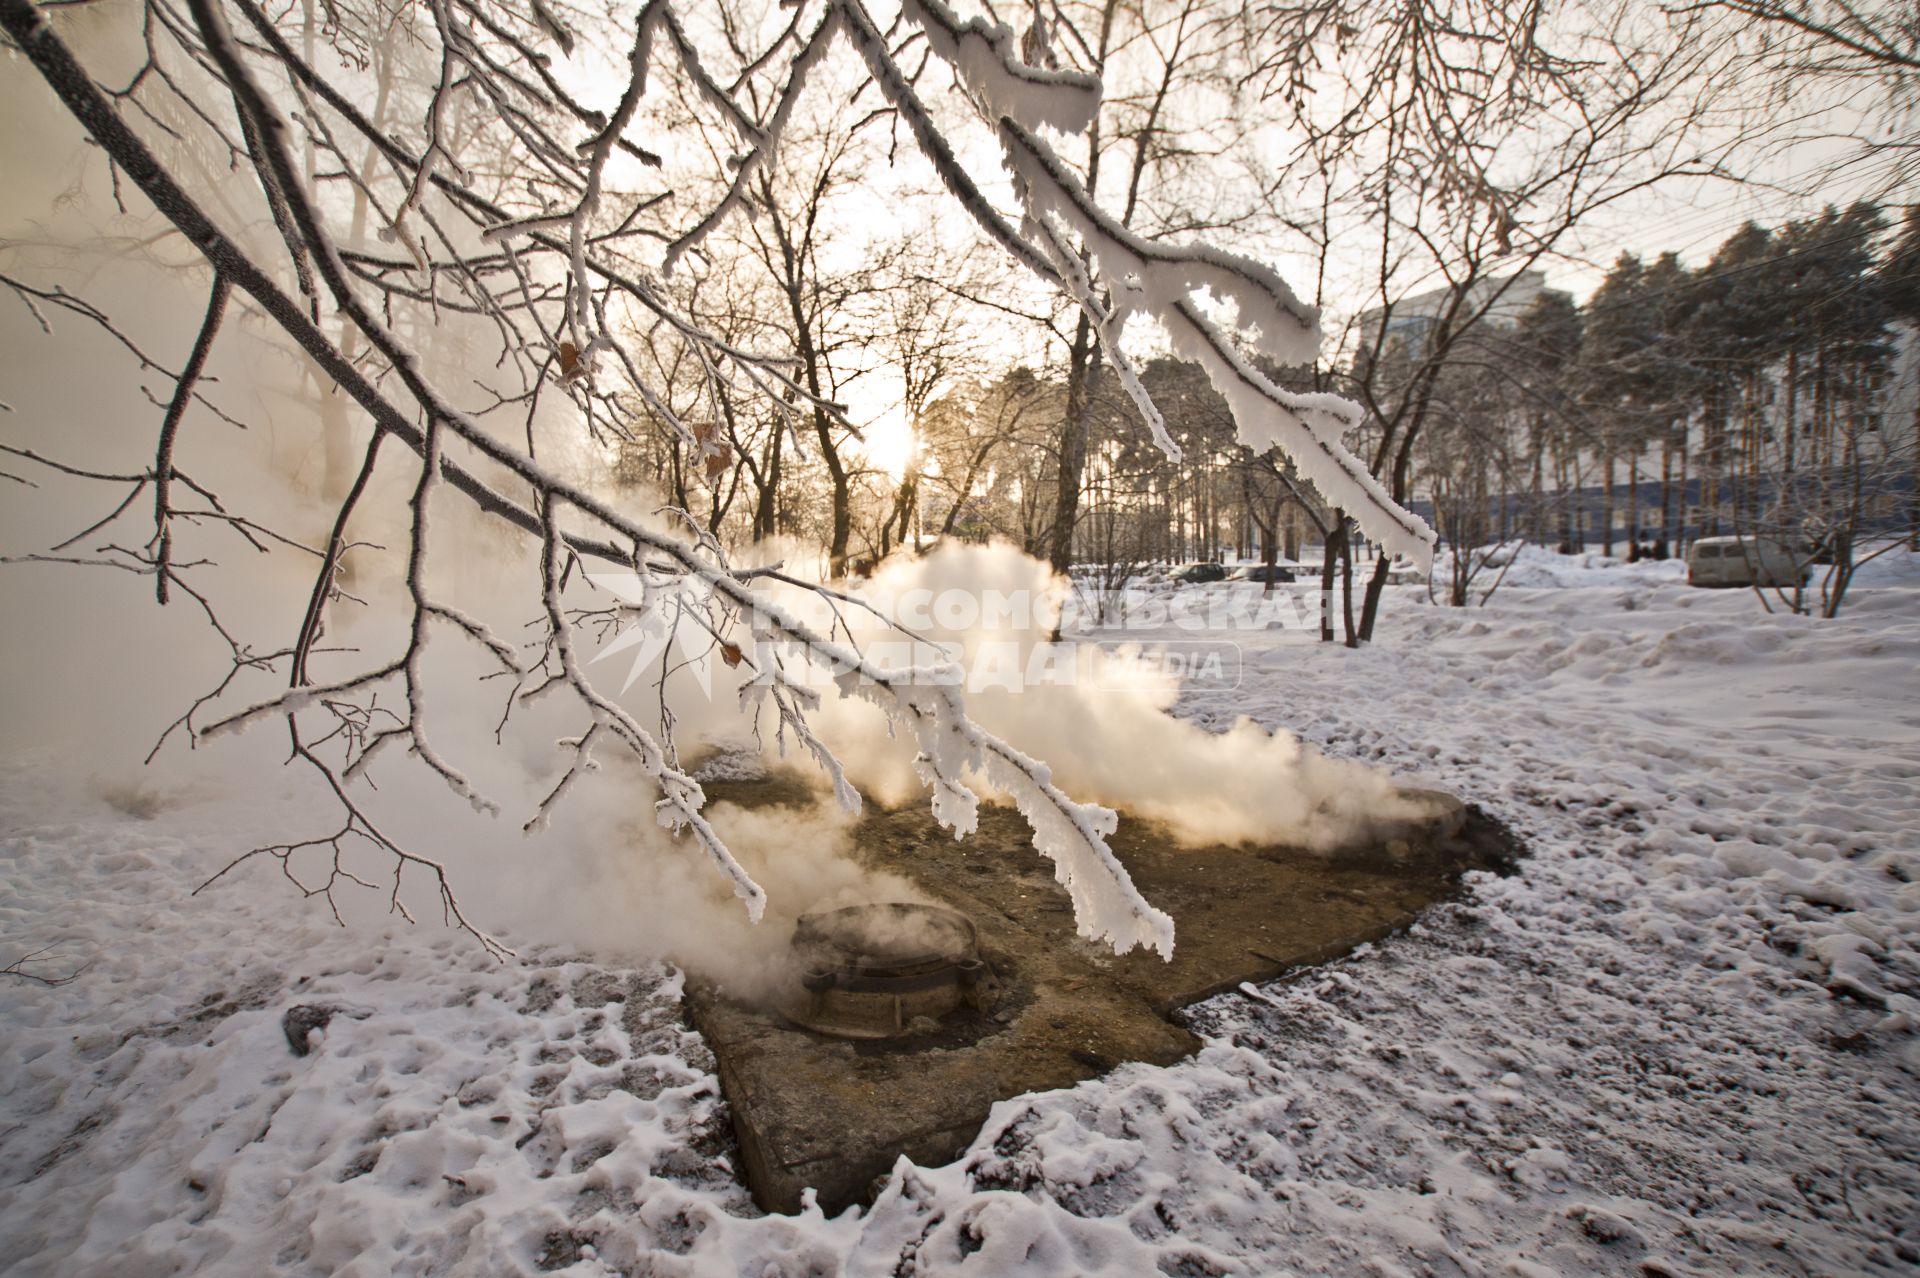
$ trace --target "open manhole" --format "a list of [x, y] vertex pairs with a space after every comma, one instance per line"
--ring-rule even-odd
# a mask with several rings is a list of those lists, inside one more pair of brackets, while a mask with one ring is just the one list
[[907, 903], [878, 903], [847, 907], [801, 916], [790, 948], [799, 972], [799, 991], [789, 997], [786, 1011], [790, 1021], [816, 1032], [850, 1039], [885, 1039], [937, 1028], [942, 1020], [963, 1009], [990, 1011], [999, 993], [999, 980], [979, 952], [977, 928], [964, 914], [940, 906]]

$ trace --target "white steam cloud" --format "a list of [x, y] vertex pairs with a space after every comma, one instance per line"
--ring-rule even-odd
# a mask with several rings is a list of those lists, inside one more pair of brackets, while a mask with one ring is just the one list
[[[712, 823], [769, 896], [766, 922], [755, 929], [704, 855], [654, 822], [654, 788], [632, 763], [609, 753], [542, 831], [519, 831], [566, 761], [554, 741], [580, 732], [579, 714], [552, 700], [518, 706], [495, 742], [505, 690], [481, 654], [452, 639], [435, 642], [428, 674], [436, 745], [504, 810], [500, 820], [482, 818], [415, 761], [396, 754], [375, 769], [380, 791], [360, 790], [370, 815], [402, 843], [444, 864], [475, 921], [517, 945], [545, 943], [619, 957], [672, 959], [749, 995], [767, 990], [798, 914], [861, 902], [922, 899], [909, 882], [859, 866], [849, 816], [826, 793], [802, 807], [711, 806]], [[273, 723], [193, 751], [179, 732], [151, 766], [142, 760], [161, 731], [228, 670], [226, 650], [188, 600], [157, 608], [150, 578], [104, 569], [0, 564], [0, 747], [14, 760], [33, 753], [69, 793], [48, 796], [49, 811], [68, 801], [172, 826], [211, 868], [252, 846], [328, 834], [339, 822], [313, 774], [287, 763], [283, 728]], [[1096, 654], [1090, 683], [981, 691], [970, 702], [983, 725], [1051, 766], [1063, 790], [1164, 823], [1181, 842], [1291, 843], [1325, 850], [1396, 803], [1389, 780], [1244, 721], [1217, 735], [1171, 715], [1177, 684]], [[43, 284], [79, 282], [130, 339], [177, 368], [205, 302], [206, 272], [138, 206], [126, 217], [112, 208], [105, 167], [27, 75], [0, 76], [0, 106], [50, 127], [10, 130], [1, 144], [0, 269]], [[206, 390], [246, 431], [195, 410], [184, 423], [177, 461], [243, 513], [270, 512], [284, 531], [316, 543], [329, 520], [324, 433], [342, 420], [298, 361], [272, 346], [239, 306], [215, 348]], [[1, 391], [0, 440], [98, 470], [135, 474], [150, 465], [167, 378], [142, 371], [113, 340], [79, 317], [54, 312], [55, 336], [0, 290], [0, 348], [12, 352]], [[537, 613], [537, 560], [526, 540], [444, 490], [435, 502], [434, 590], [505, 637], [518, 637]], [[228, 627], [264, 653], [291, 643], [313, 574], [313, 558], [280, 545], [260, 554], [218, 526], [192, 529], [193, 553], [219, 562], [193, 573]], [[1014, 642], [1023, 661], [1046, 636], [1062, 589], [1042, 565], [1008, 547], [952, 547], [886, 565], [869, 593], [896, 598], [914, 590], [1024, 593], [1042, 605], [1025, 630], [934, 624], [930, 636], [966, 647]], [[382, 655], [398, 644], [400, 546], [411, 468], [396, 448], [377, 472], [352, 534], [387, 550], [361, 549], [351, 586], [370, 606], [331, 609], [327, 644]], [[861, 787], [884, 804], [926, 801], [907, 744], [870, 704], [840, 699], [825, 677], [816, 727]], [[123, 493], [9, 462], [39, 487], [8, 483], [0, 512], [0, 555], [37, 551], [104, 514]], [[669, 679], [682, 750], [776, 750], [736, 710], [738, 684], [752, 673], [712, 662], [678, 672]], [[450, 316], [429, 353], [428, 373], [446, 385], [468, 384], [461, 320]], [[543, 456], [589, 484], [602, 458], [551, 452], [577, 433], [557, 417], [541, 427]], [[220, 704], [229, 712], [284, 687], [284, 672], [243, 674]], [[660, 717], [653, 678], [641, 678], [621, 699], [644, 724]], [[351, 923], [383, 914], [384, 892], [341, 897]], [[813, 551], [788, 545], [741, 556], [743, 563], [813, 560]], [[593, 669], [608, 691], [620, 687], [629, 657], [615, 656]], [[145, 540], [138, 503], [107, 536]], [[129, 30], [101, 22], [92, 39], [124, 53]], [[369, 853], [353, 869], [383, 883], [392, 864]], [[229, 216], [271, 243], [263, 209]], [[880, 625], [847, 612], [862, 641], [884, 638]], [[576, 581], [569, 599], [593, 607], [609, 601]], [[820, 770], [791, 752], [794, 769], [824, 791]], [[275, 865], [261, 860], [242, 873], [272, 879]]]
[[[1034, 651], [1048, 640], [1067, 586], [1038, 561], [1012, 547], [951, 544], [920, 559], [896, 558], [883, 567], [864, 592], [883, 605], [906, 603], [915, 620], [934, 623], [916, 632], [962, 651], [967, 668], [989, 672], [985, 684], [969, 694], [969, 707], [982, 725], [1050, 766], [1065, 791], [1161, 823], [1183, 844], [1285, 844], [1327, 853], [1364, 834], [1375, 822], [1413, 816], [1418, 810], [1387, 775], [1360, 764], [1329, 758], [1283, 730], [1270, 731], [1244, 716], [1219, 734], [1170, 713], [1180, 693], [1180, 680], [1110, 644], [1082, 644], [1063, 660], [1074, 671], [1071, 681], [1028, 683], [1010, 689], [1004, 676], [1048, 667], [1049, 656]], [[922, 794], [907, 743], [889, 736], [882, 714], [861, 702], [829, 701], [821, 710], [821, 731], [838, 749], [857, 785], [892, 807]], [[880, 635], [879, 623], [850, 614], [849, 620], [868, 640]], [[1194, 637], [1230, 644], [1235, 633], [1228, 631]], [[944, 617], [978, 619], [964, 628], [939, 624]], [[929, 598], [956, 606], [918, 606]]]

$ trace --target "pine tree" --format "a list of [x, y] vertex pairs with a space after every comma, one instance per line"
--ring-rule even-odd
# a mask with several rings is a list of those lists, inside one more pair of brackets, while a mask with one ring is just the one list
[[1779, 317], [1766, 302], [1772, 283], [1764, 275], [1773, 261], [1771, 232], [1750, 221], [1721, 244], [1706, 268], [1695, 275], [1688, 291], [1692, 302], [1688, 336], [1699, 378], [1702, 439], [1700, 486], [1701, 531], [1708, 536], [1719, 532], [1722, 518], [1736, 513], [1742, 494], [1739, 465], [1754, 383], [1770, 361], [1778, 337]]
[[[1659, 395], [1654, 353], [1661, 339], [1659, 316], [1647, 291], [1645, 269], [1637, 256], [1623, 253], [1589, 302], [1576, 375], [1579, 405], [1591, 447], [1597, 452], [1602, 472], [1603, 502], [1601, 540], [1605, 553], [1612, 554], [1614, 538], [1616, 468], [1621, 455], [1629, 458], [1629, 474], [1637, 484], [1637, 460], [1652, 430], [1651, 406]], [[1637, 543], [1637, 499], [1632, 510], [1633, 540]]]
[[1546, 523], [1549, 513], [1545, 492], [1548, 453], [1552, 453], [1565, 542], [1573, 542], [1571, 497], [1579, 485], [1568, 481], [1566, 462], [1571, 455], [1577, 458], [1578, 442], [1572, 426], [1573, 374], [1582, 346], [1582, 314], [1567, 293], [1544, 289], [1518, 318], [1511, 339], [1515, 368], [1525, 393], [1526, 457], [1528, 470], [1530, 538], [1543, 545], [1547, 540]]

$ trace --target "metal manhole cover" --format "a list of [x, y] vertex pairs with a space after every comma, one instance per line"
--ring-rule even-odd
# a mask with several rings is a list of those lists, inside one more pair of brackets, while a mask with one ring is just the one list
[[999, 980], [980, 955], [976, 927], [964, 914], [939, 906], [904, 903], [881, 903], [840, 908], [800, 917], [790, 946], [798, 971], [799, 990], [788, 1000], [788, 1019], [817, 1032], [846, 1038], [877, 1039], [908, 1035], [965, 1007], [986, 1012], [998, 997]]

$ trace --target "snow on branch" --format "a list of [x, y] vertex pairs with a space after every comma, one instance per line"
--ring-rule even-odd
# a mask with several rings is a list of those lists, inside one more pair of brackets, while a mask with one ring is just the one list
[[965, 84], [975, 93], [992, 118], [1010, 118], [1030, 127], [1049, 126], [1066, 133], [1083, 133], [1092, 123], [1101, 102], [1102, 84], [1095, 76], [1030, 67], [1020, 58], [1013, 30], [1006, 25], [978, 18], [963, 21], [941, 0], [902, 0], [901, 17], [924, 30], [930, 49], [957, 72]]
[[[1400, 506], [1342, 441], [1342, 433], [1361, 424], [1361, 409], [1341, 396], [1287, 392], [1255, 368], [1197, 305], [1202, 292], [1229, 306], [1257, 351], [1282, 362], [1312, 363], [1320, 346], [1318, 317], [1269, 266], [1207, 245], [1163, 245], [1132, 232], [1100, 209], [1051, 147], [1030, 128], [1033, 101], [1051, 101], [1045, 94], [1007, 90], [1008, 83], [1027, 83], [1008, 30], [991, 40], [979, 20], [964, 26], [936, 0], [906, 6], [924, 21], [932, 46], [987, 103], [1004, 103], [997, 122], [1004, 157], [1025, 206], [1027, 234], [1013, 228], [988, 201], [951, 151], [858, 0], [836, 0], [847, 17], [847, 30], [883, 93], [898, 111], [951, 193], [988, 233], [1043, 279], [1069, 294], [1088, 315], [1126, 390], [1139, 408], [1157, 445], [1177, 460], [1180, 452], [1120, 347], [1120, 330], [1129, 314], [1141, 314], [1161, 322], [1177, 355], [1199, 362], [1232, 409], [1240, 441], [1259, 452], [1278, 444], [1331, 505], [1347, 509], [1364, 531], [1389, 551], [1428, 564], [1436, 536], [1425, 522]], [[1075, 236], [1098, 268], [1098, 281], [1086, 278], [1065, 240]], [[1096, 284], [1111, 292], [1110, 302], [1099, 298]]]
[[[707, 531], [642, 519], [535, 453], [536, 422], [561, 417], [597, 438], [626, 437], [649, 420], [695, 448], [702, 419], [648, 379], [643, 352], [673, 347], [695, 371], [709, 421], [750, 392], [783, 430], [802, 412], [842, 410], [802, 384], [790, 357], [758, 353], [708, 330], [667, 272], [748, 201], [828, 51], [843, 35], [956, 201], [991, 239], [1085, 310], [1162, 447], [1177, 451], [1119, 344], [1127, 317], [1152, 315], [1227, 395], [1248, 444], [1284, 446], [1320, 488], [1390, 547], [1420, 555], [1425, 528], [1392, 504], [1339, 443], [1355, 411], [1334, 397], [1291, 395], [1261, 375], [1199, 307], [1202, 293], [1228, 306], [1259, 352], [1288, 361], [1312, 358], [1316, 318], [1265, 265], [1206, 247], [1163, 245], [1128, 232], [1098, 208], [1035, 129], [1085, 129], [1100, 107], [1096, 79], [1027, 65], [1008, 26], [959, 16], [941, 0], [906, 0], [901, 13], [992, 119], [1025, 206], [1019, 226], [993, 206], [948, 142], [861, 0], [801, 0], [758, 48], [730, 41], [724, 73], [711, 73], [674, 0], [648, 0], [587, 34], [533, 0], [431, 0], [396, 41], [351, 7], [331, 8], [321, 35], [352, 55], [324, 72], [287, 37], [304, 18], [233, 0], [147, 1], [147, 53], [156, 74], [117, 94], [103, 91], [33, 0], [0, 0], [0, 25], [126, 179], [212, 266], [212, 303], [163, 420], [153, 469], [131, 474], [55, 469], [123, 490], [111, 513], [42, 557], [150, 573], [197, 604], [231, 648], [233, 670], [173, 725], [191, 736], [284, 721], [293, 758], [310, 765], [345, 813], [338, 830], [241, 856], [332, 861], [323, 878], [295, 880], [316, 897], [375, 881], [347, 863], [346, 849], [391, 858], [390, 908], [406, 915], [405, 886], [429, 882], [447, 918], [501, 951], [462, 914], [445, 865], [386, 836], [352, 791], [379, 757], [405, 752], [482, 812], [495, 807], [457, 762], [467, 742], [434, 740], [427, 665], [441, 637], [477, 652], [507, 689], [500, 722], [532, 699], [560, 698], [580, 719], [527, 826], [537, 829], [609, 749], [629, 753], [656, 788], [658, 820], [694, 841], [756, 919], [766, 897], [703, 814], [705, 793], [680, 764], [665, 674], [659, 680], [660, 722], [644, 724], [589, 677], [581, 628], [647, 621], [746, 667], [742, 711], [773, 716], [777, 738], [811, 757], [849, 809], [860, 797], [809, 716], [820, 702], [807, 671], [880, 708], [914, 743], [936, 816], [959, 837], [974, 829], [979, 784], [1011, 795], [1072, 898], [1082, 935], [1171, 954], [1172, 921], [1144, 901], [1107, 845], [1115, 814], [1062, 793], [1048, 768], [975, 724], [947, 668], [893, 669], [775, 603], [775, 586], [807, 591], [830, 607], [845, 595], [780, 574], [735, 570]], [[254, 647], [222, 626], [182, 539], [211, 524], [261, 547], [298, 542], [228, 509], [175, 466], [173, 451], [229, 295], [278, 329], [373, 427], [342, 480], [327, 541], [316, 549], [306, 604], [287, 643]], [[446, 563], [442, 507], [457, 500], [526, 536], [539, 553], [525, 590], [534, 639], [516, 647], [444, 596], [428, 565]], [[743, 148], [691, 211], [649, 175], [629, 191], [622, 154], [648, 175], [662, 158], [630, 135], [658, 125], [640, 109], [662, 59]], [[349, 530], [383, 500], [405, 528], [399, 638], [368, 654], [326, 647], [329, 619], [351, 604], [349, 563], [370, 552]], [[197, 195], [167, 158], [179, 137], [147, 99], [167, 94], [261, 190], [278, 238], [220, 224], [236, 205]], [[548, 46], [567, 54], [590, 39], [626, 57], [604, 113], [574, 99]], [[470, 378], [493, 403], [463, 408], [470, 371], [435, 368], [431, 334], [453, 324], [498, 342], [492, 373]], [[592, 562], [645, 582], [637, 605], [583, 611], [573, 596]], [[151, 484], [159, 490], [145, 549], [66, 546], [106, 536]], [[405, 504], [379, 494], [370, 478], [413, 455]], [[113, 324], [67, 295], [4, 281], [31, 309], [47, 301]], [[414, 112], [413, 147], [391, 117], [398, 100]], [[596, 374], [596, 356], [612, 353], [616, 376]], [[364, 92], [384, 75], [406, 92]]]
[[1008, 166], [1020, 183], [1029, 217], [1058, 216], [1083, 238], [1116, 296], [1117, 310], [1158, 315], [1202, 289], [1235, 307], [1238, 326], [1251, 332], [1256, 350], [1284, 363], [1311, 363], [1317, 356], [1321, 339], [1317, 309], [1303, 303], [1271, 266], [1203, 244], [1172, 246], [1158, 243], [1127, 229], [1101, 210], [1048, 144], [1012, 118], [1004, 118], [999, 125]]

